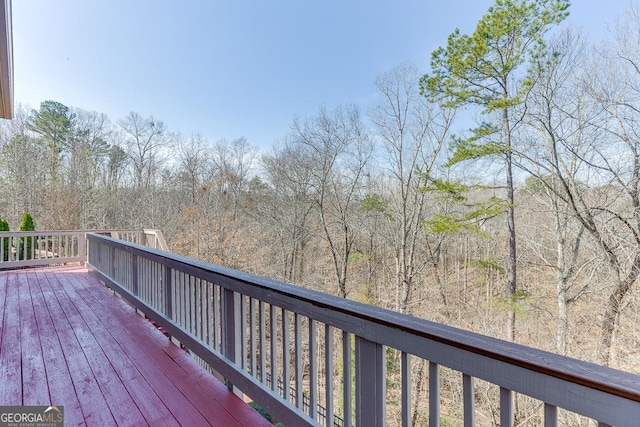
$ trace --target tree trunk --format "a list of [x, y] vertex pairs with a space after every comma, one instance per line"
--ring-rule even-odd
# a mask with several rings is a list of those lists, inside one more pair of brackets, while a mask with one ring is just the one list
[[609, 297], [601, 327], [600, 350], [599, 358], [601, 364], [608, 366], [611, 361], [611, 352], [614, 334], [618, 324], [620, 312], [623, 300], [637, 278], [640, 272], [640, 251], [638, 251], [634, 259], [633, 265], [628, 275], [618, 284], [613, 292]]
[[566, 338], [568, 322], [566, 292], [567, 286], [566, 281], [563, 277], [559, 277], [557, 281], [557, 301], [558, 315], [556, 331], [556, 352], [561, 355], [566, 355]]
[[416, 427], [418, 419], [420, 403], [421, 402], [419, 394], [422, 387], [422, 383], [424, 380], [424, 376], [425, 366], [427, 362], [423, 360], [420, 360], [418, 372], [416, 374], [414, 399], [413, 400], [413, 407], [411, 421], [411, 426]]
[[568, 320], [567, 313], [567, 278], [565, 274], [567, 268], [565, 256], [565, 247], [566, 245], [565, 232], [561, 222], [558, 201], [556, 196], [551, 194], [553, 207], [555, 212], [556, 253], [557, 259], [556, 263], [557, 313], [558, 316], [556, 328], [556, 352], [562, 355], [566, 355], [566, 336]]
[[[515, 342], [516, 314], [514, 304], [514, 297], [517, 291], [517, 260], [516, 241], [515, 218], [515, 204], [511, 142], [511, 131], [508, 113], [508, 108], [503, 109], [503, 124], [505, 135], [505, 163], [506, 175], [507, 197], [507, 217], [509, 248], [508, 284], [509, 298], [509, 308], [507, 328], [507, 340]], [[505, 99], [508, 99], [506, 92]]]

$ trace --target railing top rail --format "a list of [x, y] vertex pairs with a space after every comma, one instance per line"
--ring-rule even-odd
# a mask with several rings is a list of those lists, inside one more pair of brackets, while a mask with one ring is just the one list
[[135, 232], [149, 234], [155, 234], [157, 230], [142, 228], [134, 228], [130, 229], [97, 229], [75, 230], [44, 230], [22, 231], [0, 231], [0, 236], [29, 235], [27, 234], [36, 235], [62, 235], [94, 233], [99, 234], [109, 234], [115, 232], [125, 233], [126, 232]]
[[70, 235], [81, 235], [85, 234], [90, 231], [73, 230], [72, 231], [58, 230], [52, 231], [46, 230], [37, 230], [33, 231], [0, 231], [0, 237], [21, 236], [47, 236]]
[[[96, 234], [88, 234], [89, 240], [96, 239], [107, 245], [118, 247], [126, 251], [152, 259], [168, 267], [194, 275], [201, 275], [206, 280], [214, 280], [219, 286], [231, 288], [251, 297], [262, 297], [265, 302], [277, 304], [285, 302], [289, 305], [298, 307], [303, 315], [330, 323], [332, 319], [339, 319], [339, 324], [344, 330], [366, 336], [372, 324], [405, 334], [439, 343], [542, 374], [557, 378], [634, 401], [640, 402], [640, 382], [637, 375], [509, 342], [384, 309], [337, 297], [224, 267], [214, 265], [201, 261]], [[414, 349], [397, 346], [391, 333], [379, 339], [372, 335], [372, 340], [412, 353]]]

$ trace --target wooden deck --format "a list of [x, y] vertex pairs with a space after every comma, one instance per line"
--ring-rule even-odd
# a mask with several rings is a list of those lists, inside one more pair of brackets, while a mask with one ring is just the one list
[[109, 426], [114, 425], [271, 426], [267, 421], [192, 360], [188, 354], [169, 342], [164, 335], [80, 267], [0, 271], [0, 405], [53, 405], [64, 406], [66, 426], [90, 425]]

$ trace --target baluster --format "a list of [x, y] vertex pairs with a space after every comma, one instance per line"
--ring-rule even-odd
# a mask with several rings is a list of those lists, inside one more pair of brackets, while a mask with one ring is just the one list
[[191, 302], [191, 297], [190, 293], [191, 287], [191, 275], [184, 273], [184, 279], [182, 285], [183, 314], [183, 328], [187, 330], [189, 329], [190, 322], [191, 316], [191, 308], [190, 310]]
[[220, 301], [220, 287], [214, 284], [213, 293], [213, 314], [214, 320], [213, 341], [213, 346], [215, 350], [220, 350], [220, 346], [221, 342], [219, 334], [222, 325], [220, 317], [219, 305]]
[[316, 331], [316, 325], [314, 319], [309, 319], [309, 365], [310, 391], [309, 414], [312, 419], [317, 420], [317, 394], [318, 390], [317, 375], [317, 354]]
[[271, 371], [271, 389], [277, 393], [278, 378], [277, 343], [277, 314], [276, 307], [272, 304], [270, 304], [270, 349]]
[[207, 281], [206, 284], [206, 300], [207, 322], [207, 338], [206, 340], [207, 344], [213, 348], [215, 348], [215, 343], [213, 340], [213, 336], [216, 324], [213, 315], [213, 306], [214, 290], [214, 286], [211, 282]]
[[183, 287], [184, 273], [176, 270], [176, 283], [174, 283], [175, 295], [175, 304], [174, 315], [178, 324], [182, 327], [183, 325], [182, 317], [183, 315], [183, 291]]
[[191, 287], [191, 275], [184, 273], [184, 279], [182, 285], [183, 312], [183, 327], [185, 330], [189, 330], [190, 323], [191, 317], [191, 297], [190, 293]]
[[[155, 275], [155, 271], [153, 262], [149, 260], [142, 257], [142, 269], [139, 269], [139, 273], [142, 272], [142, 274], [138, 274], [138, 282], [139, 291], [144, 295], [141, 299], [153, 307], [154, 306], [153, 297], [153, 291], [154, 283], [156, 279]], [[131, 256], [134, 257], [133, 253]]]
[[[206, 316], [203, 307], [206, 304], [204, 296], [204, 286], [202, 278], [197, 278], [198, 297], [196, 302], [197, 306], [198, 337], [203, 341], [205, 337], [205, 330], [206, 326], [205, 319]], [[244, 305], [242, 302], [240, 307], [242, 317], [244, 315]], [[246, 346], [242, 346], [243, 350]], [[240, 318], [244, 320], [244, 317]]]
[[379, 344], [358, 336], [355, 337], [356, 403], [356, 425], [360, 426], [381, 427], [385, 426], [386, 406], [386, 392], [385, 388], [386, 378], [386, 365], [384, 347]]
[[251, 375], [257, 378], [257, 374], [256, 370], [257, 366], [256, 359], [256, 323], [255, 300], [252, 298], [249, 299], [250, 331], [249, 339], [250, 353], [250, 369]]
[[295, 361], [295, 384], [296, 382], [295, 391], [295, 402], [296, 406], [304, 411], [303, 404], [304, 399], [303, 396], [303, 375], [302, 358], [303, 354], [302, 339], [302, 317], [299, 313], [294, 313], [294, 319]]
[[440, 390], [439, 386], [440, 384], [439, 365], [430, 361], [429, 364], [429, 427], [439, 427], [440, 409]]
[[289, 318], [289, 313], [283, 308], [281, 312], [282, 320], [282, 355], [283, 377], [283, 397], [286, 401], [290, 401], [290, 350], [289, 329], [290, 325]]
[[473, 377], [463, 373], [463, 396], [464, 418], [464, 427], [471, 427], [475, 426], [475, 415], [474, 392]]
[[247, 297], [241, 294], [240, 299], [240, 317], [241, 321], [240, 330], [241, 359], [241, 366], [242, 370], [246, 370], [248, 361], [247, 350], [247, 306], [246, 308], [247, 301]]
[[557, 407], [549, 404], [545, 402], [544, 405], [544, 427], [557, 427]]
[[159, 281], [158, 273], [157, 264], [151, 260], [145, 259], [146, 271], [144, 271], [144, 277], [140, 277], [140, 280], [143, 285], [143, 292], [146, 294], [143, 300], [152, 306], [152, 307], [157, 308], [157, 301], [156, 294], [157, 296], [158, 279]]
[[260, 335], [260, 379], [262, 383], [266, 384], [267, 379], [266, 370], [266, 354], [265, 356], [266, 348], [266, 334], [265, 311], [265, 304], [263, 301], [259, 301], [259, 313]]
[[142, 285], [142, 292], [144, 295], [141, 299], [146, 302], [153, 307], [153, 297], [154, 283], [156, 279], [155, 272], [154, 263], [150, 260], [143, 258], [143, 268], [142, 270], [144, 278], [140, 281]]
[[327, 427], [332, 427], [334, 415], [333, 404], [333, 335], [331, 326], [325, 323], [325, 398], [326, 414], [325, 419]]
[[513, 406], [512, 391], [506, 388], [500, 387], [500, 417], [501, 427], [513, 427]]
[[[240, 295], [232, 290], [228, 289], [224, 289], [222, 294], [223, 300], [223, 346], [223, 354], [233, 363], [238, 365], [241, 352], [240, 347], [240, 335], [239, 330], [241, 322], [239, 317], [240, 315]], [[234, 387], [229, 381], [227, 383], [228, 388], [240, 396], [241, 392]]]
[[408, 427], [411, 423], [411, 372], [410, 357], [407, 353], [403, 352], [401, 354], [401, 387], [402, 409], [402, 427]]
[[[187, 330], [193, 334], [196, 326], [195, 321], [196, 317], [195, 308], [195, 298], [196, 300], [195, 291], [196, 293], [195, 286], [195, 277], [189, 274], [188, 288], [188, 292], [189, 298], [188, 302], [189, 314], [189, 325]], [[225, 321], [226, 324], [226, 318]]]
[[164, 265], [156, 262], [154, 262], [155, 268], [156, 280], [154, 289], [155, 299], [155, 306], [159, 311], [163, 311], [165, 306], [164, 299]]
[[173, 284], [172, 269], [168, 266], [166, 266], [164, 275], [165, 279], [164, 284], [165, 284], [164, 291], [165, 312], [164, 313], [169, 319], [173, 320]]
[[138, 255], [131, 255], [132, 258], [131, 263], [131, 272], [132, 276], [131, 291], [134, 295], [138, 296]]
[[[111, 254], [111, 263], [109, 271], [109, 277], [112, 279], [116, 279], [116, 269], [117, 263], [116, 252], [116, 248], [111, 246], [110, 245], [109, 250]], [[56, 249], [54, 245], [52, 248], [52, 253]], [[56, 238], [52, 237], [52, 240]]]
[[351, 342], [351, 335], [344, 330], [342, 334], [343, 338], [343, 398], [344, 426], [352, 427], [352, 378], [351, 367], [352, 363]]

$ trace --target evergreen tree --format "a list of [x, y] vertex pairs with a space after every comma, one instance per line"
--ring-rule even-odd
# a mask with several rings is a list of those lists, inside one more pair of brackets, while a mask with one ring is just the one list
[[70, 108], [58, 102], [49, 100], [41, 103], [39, 110], [33, 110], [26, 123], [27, 128], [41, 136], [49, 148], [49, 169], [50, 179], [52, 183], [56, 184], [59, 180], [61, 157], [63, 150], [68, 148], [74, 125], [75, 115]]
[[[509, 237], [508, 290], [510, 299], [517, 294], [517, 263], [515, 217], [515, 195], [513, 177], [513, 139], [529, 94], [540, 66], [540, 59], [546, 46], [544, 36], [552, 27], [567, 17], [569, 4], [568, 0], [497, 0], [479, 22], [474, 32], [470, 35], [461, 34], [457, 28], [449, 37], [446, 47], [441, 47], [432, 52], [431, 65], [432, 73], [421, 78], [421, 91], [429, 98], [450, 107], [470, 105], [481, 107], [484, 115], [490, 119], [499, 116], [498, 123], [485, 122], [473, 130], [470, 138], [456, 140], [450, 164], [481, 158], [498, 157], [504, 161], [506, 185], [507, 224]], [[514, 340], [515, 313], [510, 310], [507, 334], [508, 340]]]
[[[19, 260], [32, 259], [33, 241], [33, 237], [21, 237], [20, 240], [19, 255], [20, 253]], [[22, 231], [34, 231], [35, 227], [33, 219], [30, 213], [26, 212], [21, 219], [19, 230]]]
[[[4, 237], [0, 240], [2, 240], [3, 252], [3, 261], [6, 261], [5, 262], [9, 260], [9, 249], [10, 251], [9, 242], [9, 237]], [[0, 219], [0, 232], [6, 231], [10, 231], [10, 228], [8, 223], [6, 220]]]

